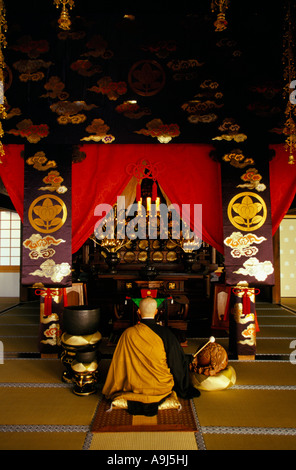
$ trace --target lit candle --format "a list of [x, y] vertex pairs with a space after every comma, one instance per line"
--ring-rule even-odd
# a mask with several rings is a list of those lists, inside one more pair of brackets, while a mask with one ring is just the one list
[[156, 211], [159, 212], [160, 208], [160, 199], [158, 196], [156, 199]]
[[150, 212], [151, 208], [151, 197], [147, 197], [147, 212]]
[[140, 198], [140, 200], [138, 202], [138, 215], [141, 215], [142, 211], [141, 208], [142, 210], [142, 198]]

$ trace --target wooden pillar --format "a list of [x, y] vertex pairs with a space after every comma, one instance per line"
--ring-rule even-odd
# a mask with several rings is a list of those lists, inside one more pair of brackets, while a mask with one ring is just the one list
[[272, 302], [276, 304], [280, 304], [281, 300], [281, 292], [280, 271], [280, 230], [279, 227], [273, 237], [273, 245], [274, 267], [274, 271], [275, 283], [273, 287], [272, 288]]

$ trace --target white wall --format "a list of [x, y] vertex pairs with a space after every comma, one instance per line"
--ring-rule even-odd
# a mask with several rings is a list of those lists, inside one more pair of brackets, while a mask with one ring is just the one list
[[280, 260], [281, 282], [281, 297], [296, 297], [296, 218], [284, 218], [280, 225]]
[[0, 297], [19, 297], [20, 295], [20, 273], [18, 273], [0, 272]]

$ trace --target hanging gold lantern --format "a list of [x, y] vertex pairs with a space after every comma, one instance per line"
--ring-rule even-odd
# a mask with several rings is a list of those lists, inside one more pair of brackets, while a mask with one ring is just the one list
[[229, 5], [229, 0], [212, 0], [211, 3], [211, 9], [213, 13], [218, 10], [217, 16], [217, 20], [214, 22], [215, 30], [216, 32], [220, 32], [226, 30], [227, 28], [228, 22], [227, 22], [225, 14], [227, 9]]
[[60, 17], [58, 21], [59, 25], [60, 28], [64, 30], [69, 30], [71, 26], [71, 23], [70, 16], [66, 7], [68, 5], [71, 10], [74, 5], [74, 0], [54, 0], [54, 4], [55, 4], [57, 8], [61, 5], [62, 5], [62, 11]]
[[[7, 45], [5, 34], [7, 31], [6, 12], [4, 2], [3, 0], [0, 0], [0, 119], [5, 119], [7, 116], [5, 104], [4, 87], [4, 70], [6, 65], [4, 59], [3, 51], [2, 48], [5, 48]], [[0, 163], [2, 163], [1, 158], [5, 154], [2, 142], [0, 140]], [[1, 122], [0, 120], [0, 139], [3, 137], [4, 133]]]
[[287, 136], [285, 142], [285, 148], [289, 153], [288, 164], [294, 164], [295, 160], [294, 155], [296, 151], [296, 124], [294, 118], [296, 114], [296, 108], [293, 104], [290, 98], [290, 87], [292, 82], [296, 76], [295, 66], [293, 54], [293, 38], [292, 29], [291, 6], [289, 1], [286, 11], [284, 27], [283, 42], [283, 76], [285, 84], [283, 91], [283, 97], [287, 102], [285, 113], [285, 119], [283, 134]]

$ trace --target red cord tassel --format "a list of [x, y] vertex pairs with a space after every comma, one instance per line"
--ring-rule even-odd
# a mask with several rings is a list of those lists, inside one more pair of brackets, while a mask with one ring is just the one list
[[257, 313], [255, 310], [255, 320], [256, 332], [260, 332], [259, 324], [258, 321], [257, 317]]
[[136, 198], [137, 202], [139, 202], [141, 198], [141, 182], [138, 182], [136, 189]]
[[152, 201], [156, 201], [157, 195], [157, 185], [156, 181], [153, 182], [152, 191]]
[[44, 300], [44, 315], [46, 316], [50, 316], [52, 312], [52, 298], [50, 289], [46, 289], [46, 294]]
[[[247, 289], [242, 289], [244, 290], [244, 294], [242, 298], [243, 308], [243, 314], [246, 315], [250, 313], [251, 313], [251, 304], [250, 297], [249, 293], [252, 292]], [[256, 330], [256, 332], [260, 332], [260, 329], [257, 316], [256, 309], [254, 315], [254, 319]], [[254, 289], [254, 295], [258, 295], [260, 292], [260, 290], [258, 289]], [[239, 289], [235, 288], [231, 290], [236, 294], [239, 292]]]
[[64, 307], [68, 307], [68, 303], [67, 294], [66, 288], [63, 288], [63, 293]]

